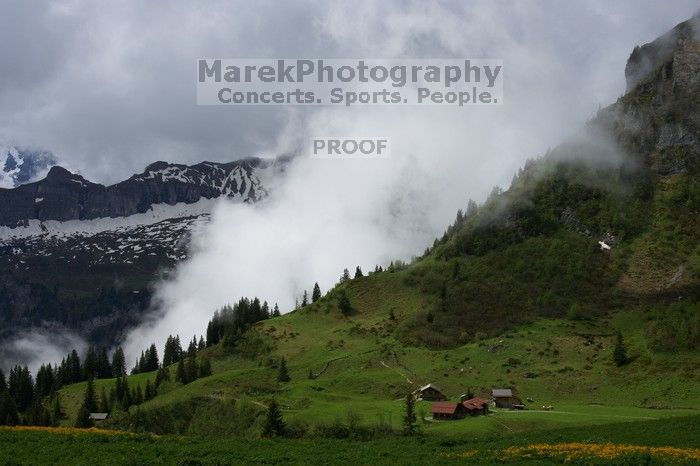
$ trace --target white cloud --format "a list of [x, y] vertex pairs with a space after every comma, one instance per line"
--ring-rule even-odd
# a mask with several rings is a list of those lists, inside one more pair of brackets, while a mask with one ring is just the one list
[[0, 369], [4, 370], [6, 375], [10, 368], [16, 364], [27, 365], [32, 373], [36, 374], [40, 365], [47, 363], [58, 364], [72, 349], [76, 349], [81, 357], [87, 345], [81, 337], [61, 327], [50, 326], [48, 327], [35, 327], [24, 330], [4, 341], [0, 353]]

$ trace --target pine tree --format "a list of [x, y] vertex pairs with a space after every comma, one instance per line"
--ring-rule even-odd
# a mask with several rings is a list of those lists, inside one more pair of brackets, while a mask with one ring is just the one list
[[123, 410], [128, 410], [131, 405], [131, 394], [126, 376], [121, 377], [116, 379], [115, 383], [114, 392], [114, 399], [118, 406]]
[[455, 225], [460, 225], [464, 220], [464, 215], [462, 209], [458, 209], [456, 218], [455, 223]]
[[80, 359], [75, 349], [69, 354], [67, 362], [68, 378], [67, 383], [75, 383], [84, 380], [82, 377]]
[[352, 313], [353, 309], [349, 299], [346, 294], [345, 290], [340, 290], [339, 296], [338, 305], [343, 315], [346, 316], [350, 315]]
[[304, 290], [301, 305], [301, 307], [304, 307], [308, 305], [308, 294], [306, 290]]
[[356, 268], [355, 274], [354, 277], [356, 279], [360, 278], [364, 276], [361, 269], [359, 265]]
[[18, 411], [23, 412], [27, 410], [31, 405], [34, 399], [34, 381], [28, 368], [17, 365], [11, 369], [8, 382], [8, 391], [15, 401]]
[[14, 399], [11, 395], [8, 390], [0, 391], [0, 425], [6, 425], [13, 426], [19, 424], [19, 416], [16, 403]]
[[617, 367], [622, 367], [628, 363], [628, 359], [625, 345], [623, 337], [620, 331], [618, 331], [616, 341], [615, 347], [613, 353], [613, 360]]
[[347, 282], [350, 278], [349, 270], [346, 268], [345, 268], [341, 277], [340, 282], [341, 283]]
[[143, 392], [139, 383], [137, 385], [132, 396], [132, 400], [134, 404], [138, 405], [142, 404], [142, 403], [144, 399]]
[[50, 426], [51, 422], [51, 417], [50, 413], [43, 404], [41, 400], [35, 399], [26, 414], [25, 419], [25, 424], [37, 426]]
[[412, 393], [408, 393], [405, 398], [405, 414], [403, 420], [403, 434], [409, 436], [416, 434], [418, 430], [418, 427], [416, 422], [417, 418], [415, 412], [415, 401]]
[[37, 372], [35, 387], [37, 396], [42, 397], [47, 396], [51, 391], [54, 386], [54, 377], [53, 370], [50, 364], [48, 365], [43, 365], [43, 363]]
[[94, 426], [94, 422], [90, 417], [90, 413], [87, 407], [83, 404], [80, 408], [77, 415], [74, 427], [79, 428], [90, 428]]
[[147, 401], [151, 399], [155, 396], [154, 389], [150, 381], [151, 380], [147, 378], [144, 390], [144, 401]]
[[62, 418], [63, 420], [64, 414], [60, 402], [59, 398], [58, 396], [54, 396], [51, 407], [51, 411], [52, 425], [57, 426]]
[[117, 399], [119, 400], [120, 406], [122, 410], [127, 411], [132, 404], [132, 394], [128, 384], [128, 380], [126, 376], [122, 376], [122, 378], [118, 380], [118, 386], [116, 387], [117, 395]]
[[183, 383], [187, 384], [197, 379], [199, 375], [199, 370], [198, 365], [196, 359], [196, 353], [195, 355], [188, 357], [185, 363], [185, 379]]
[[141, 354], [131, 372], [131, 374], [137, 374], [145, 371], [146, 366], [147, 362], [145, 351], [142, 350]]
[[314, 302], [318, 301], [322, 297], [320, 288], [318, 283], [316, 282], [314, 285], [312, 292], [312, 302]]
[[199, 377], [201, 378], [211, 376], [212, 374], [211, 362], [210, 362], [209, 358], [205, 357], [204, 357], [200, 365], [199, 372]]
[[163, 381], [169, 381], [170, 379], [169, 371], [166, 367], [161, 367], [158, 371], [156, 375], [155, 382], [155, 388], [157, 389]]
[[159, 360], [155, 344], [152, 344], [147, 352], [147, 355], [145, 363], [145, 367], [142, 367], [142, 371], [147, 372], [156, 371], [159, 366]]
[[198, 348], [196, 336], [193, 336], [193, 338], [188, 345], [187, 356], [192, 357], [196, 355], [197, 349]]
[[6, 390], [7, 390], [7, 384], [5, 376], [1, 368], [0, 370], [0, 393]]
[[112, 368], [110, 364], [107, 352], [107, 348], [103, 346], [100, 351], [97, 358], [97, 365], [96, 370], [97, 374], [97, 378], [103, 379], [104, 378], [112, 378]]
[[272, 314], [273, 317], [279, 317], [281, 314], [277, 303], [275, 303], [274, 308]]
[[478, 206], [476, 202], [471, 199], [469, 199], [466, 212], [466, 218], [471, 217], [475, 215], [478, 211]]
[[284, 423], [281, 411], [275, 399], [272, 399], [269, 403], [263, 428], [262, 435], [265, 437], [281, 436], [285, 434], [286, 427]]
[[85, 391], [84, 396], [83, 406], [90, 412], [97, 412], [98, 407], [94, 387], [94, 383], [92, 378], [88, 379], [88, 383]]
[[164, 347], [163, 356], [163, 366], [166, 367], [172, 364], [177, 361], [179, 355], [176, 348], [175, 344], [175, 340], [173, 336], [169, 335], [167, 339]]
[[187, 383], [187, 380], [185, 371], [184, 360], [182, 357], [178, 362], [175, 379], [178, 382], [185, 384]]
[[97, 373], [97, 354], [95, 349], [93, 346], [89, 346], [84, 359], [83, 371], [83, 380], [92, 378], [96, 377]]
[[112, 360], [112, 371], [114, 377], [121, 377], [126, 375], [126, 365], [124, 353], [122, 347], [117, 347], [113, 355]]
[[288, 371], [285, 358], [281, 358], [279, 366], [278, 374], [277, 378], [278, 382], [280, 382], [285, 383], [291, 381]]
[[207, 338], [206, 339], [206, 346], [209, 347], [214, 345], [218, 343], [219, 339], [219, 334], [218, 336], [217, 328], [214, 321], [217, 315], [216, 311], [214, 318], [208, 323], [206, 333]]

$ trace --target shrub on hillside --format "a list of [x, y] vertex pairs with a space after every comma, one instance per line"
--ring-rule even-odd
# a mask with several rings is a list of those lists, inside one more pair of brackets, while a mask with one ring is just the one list
[[688, 351], [700, 348], [700, 302], [678, 302], [664, 308], [660, 307], [653, 310], [652, 319], [647, 325], [645, 331], [647, 340], [651, 349], [662, 352]]

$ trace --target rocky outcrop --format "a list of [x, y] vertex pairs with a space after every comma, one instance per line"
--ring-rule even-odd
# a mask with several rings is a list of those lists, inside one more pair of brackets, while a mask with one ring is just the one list
[[698, 76], [697, 69], [698, 38], [700, 38], [700, 11], [689, 20], [679, 24], [670, 31], [652, 42], [636, 47], [631, 54], [626, 65], [625, 74], [627, 85], [626, 92], [630, 92], [641, 82], [654, 72], [660, 70], [665, 73], [673, 72], [681, 85], [690, 85], [693, 80], [697, 83]]
[[618, 143], [632, 155], [636, 155], [641, 162], [648, 165], [659, 175], [665, 176], [681, 173], [700, 159], [700, 113], [695, 110], [700, 96], [700, 12], [692, 18], [678, 25], [666, 34], [652, 42], [636, 48], [629, 58], [625, 71], [628, 92], [614, 104], [600, 111], [593, 123], [615, 137]]
[[93, 183], [59, 166], [52, 167], [45, 179], [10, 189], [0, 189], [0, 225], [14, 227], [26, 225], [31, 219], [64, 221], [127, 216], [148, 211], [155, 204], [194, 203], [203, 198], [210, 199], [224, 195], [246, 202], [255, 202], [267, 194], [258, 175], [272, 166], [272, 162], [254, 158], [226, 163], [205, 162], [191, 166], [158, 162], [149, 165], [144, 172], [114, 185], [109, 186]]

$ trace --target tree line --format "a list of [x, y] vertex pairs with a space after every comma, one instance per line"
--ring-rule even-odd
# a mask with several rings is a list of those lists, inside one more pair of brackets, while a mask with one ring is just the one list
[[108, 378], [124, 376], [126, 374], [124, 353], [120, 346], [114, 352], [110, 361], [106, 347], [98, 349], [90, 345], [82, 359], [74, 348], [59, 364], [41, 364], [34, 379], [27, 366], [16, 365], [10, 370], [8, 378], [0, 369], [0, 425], [26, 424], [31, 425], [55, 425], [64, 417], [57, 392], [62, 386], [99, 378]]
[[210, 347], [226, 339], [228, 341], [223, 343], [230, 346], [251, 326], [257, 322], [281, 315], [277, 303], [271, 311], [266, 300], [262, 304], [259, 298], [256, 297], [252, 299], [246, 298], [242, 298], [232, 306], [227, 305], [215, 312], [213, 317], [207, 326], [205, 347]]

